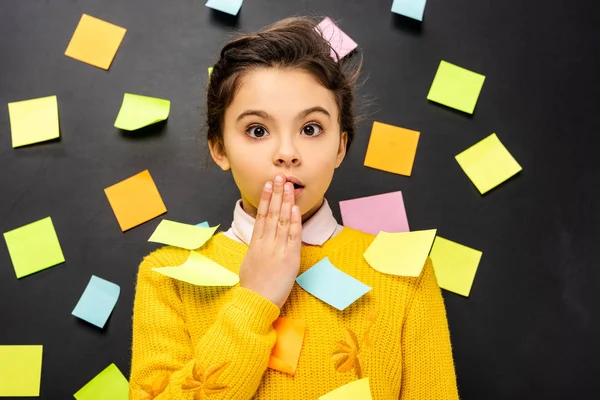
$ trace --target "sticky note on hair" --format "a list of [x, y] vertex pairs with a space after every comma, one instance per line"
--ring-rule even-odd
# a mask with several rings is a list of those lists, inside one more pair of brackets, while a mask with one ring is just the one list
[[208, 67], [208, 76], [210, 79], [213, 69], [213, 67]]
[[393, 2], [391, 11], [397, 14], [399, 14], [422, 22], [425, 7], [426, 3], [426, 0], [394, 0]]
[[111, 364], [90, 381], [83, 387], [79, 391], [74, 394], [75, 399], [80, 400], [99, 400], [103, 399], [120, 400], [129, 400], [129, 383], [115, 364]]
[[305, 290], [314, 296], [336, 308], [339, 310], [343, 310], [372, 289], [358, 280], [335, 267], [330, 261], [328, 257], [327, 256], [296, 278], [296, 282]]
[[131, 131], [145, 127], [167, 119], [170, 111], [170, 101], [163, 99], [127, 93], [125, 93], [121, 107], [116, 119], [114, 126], [121, 129]]
[[118, 300], [120, 292], [120, 287], [116, 284], [93, 275], [90, 280], [77, 304], [72, 312], [73, 315], [90, 323], [100, 328], [104, 327]]
[[522, 168], [500, 141], [496, 134], [494, 133], [474, 145], [456, 156], [455, 157], [461, 168], [477, 188], [482, 195], [502, 183], [522, 170]]
[[303, 321], [280, 317], [273, 323], [273, 327], [276, 332], [276, 342], [271, 352], [268, 367], [272, 369], [292, 375], [295, 373], [300, 355], [303, 343], [306, 327]]
[[472, 114], [475, 108], [480, 93], [485, 80], [485, 76], [452, 64], [442, 60], [440, 64], [427, 97], [427, 99], [467, 113]]
[[236, 15], [238, 14], [243, 2], [242, 0], [208, 0], [205, 6], [231, 15]]
[[9, 103], [8, 105], [12, 142], [12, 147], [15, 148], [58, 138], [60, 136], [57, 100], [57, 96], [50, 96], [39, 98]]
[[179, 247], [190, 250], [198, 249], [213, 236], [219, 225], [211, 228], [206, 228], [177, 222], [164, 219], [161, 221], [148, 241]]
[[420, 132], [374, 121], [368, 146], [365, 157], [364, 164], [365, 166], [389, 172], [407, 176], [411, 175], [418, 144]]
[[126, 29], [91, 16], [86, 14], [83, 14], [68, 46], [64, 55], [103, 69], [108, 70], [123, 39], [126, 32]]
[[209, 258], [195, 251], [190, 251], [190, 254], [185, 263], [179, 266], [172, 266], [153, 268], [153, 271], [160, 273], [171, 278], [199, 286], [233, 286], [239, 282], [239, 276], [235, 273], [220, 265]]
[[369, 377], [353, 381], [330, 392], [325, 395], [319, 397], [319, 400], [371, 400], [372, 398], [369, 382]]
[[166, 212], [167, 211], [159, 192], [148, 170], [142, 172], [105, 189], [105, 193], [122, 230], [125, 231], [150, 220]]
[[482, 256], [482, 252], [438, 236], [437, 236], [433, 244], [430, 255], [437, 280], [440, 287], [449, 291], [468, 297], [471, 289], [480, 260]]
[[322, 35], [322, 37], [330, 43], [331, 49], [330, 55], [334, 60], [338, 61], [338, 57], [341, 59], [357, 48], [357, 44], [346, 34], [328, 17], [327, 17], [314, 28]]
[[40, 391], [42, 364], [43, 350], [43, 345], [0, 345], [0, 397], [39, 397]]
[[436, 234], [436, 229], [428, 230], [396, 233], [380, 232], [364, 253], [364, 257], [371, 267], [380, 272], [393, 275], [414, 277], [419, 276], [426, 261]]
[[355, 229], [371, 234], [376, 235], [381, 231], [392, 232], [405, 232], [409, 231], [409, 227], [401, 190], [382, 194], [341, 201], [339, 202], [343, 225]]

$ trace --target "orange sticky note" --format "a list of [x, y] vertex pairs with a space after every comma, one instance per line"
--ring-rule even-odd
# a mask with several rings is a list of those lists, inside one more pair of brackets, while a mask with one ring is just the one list
[[64, 55], [103, 69], [108, 70], [113, 59], [121, 43], [126, 32], [126, 29], [85, 14], [83, 14], [68, 46]]
[[150, 220], [166, 212], [167, 211], [159, 192], [148, 170], [146, 170], [136, 175], [105, 189], [105, 193], [123, 232]]
[[303, 321], [280, 317], [272, 324], [277, 334], [275, 346], [273, 347], [269, 361], [268, 367], [291, 375], [295, 373], [303, 343], [304, 336], [306, 327]]
[[374, 121], [372, 130], [364, 162], [365, 166], [389, 172], [407, 176], [411, 175], [413, 165], [417, 148], [420, 132]]

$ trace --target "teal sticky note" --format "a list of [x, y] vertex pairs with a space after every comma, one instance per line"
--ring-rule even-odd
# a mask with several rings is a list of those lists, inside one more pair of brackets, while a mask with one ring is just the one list
[[391, 11], [398, 14], [420, 21], [423, 19], [424, 9], [426, 4], [426, 0], [394, 0], [393, 2]]
[[210, 227], [208, 222], [207, 221], [203, 221], [203, 222], [196, 224], [196, 226], [201, 227], [208, 228]]
[[118, 299], [120, 292], [120, 287], [113, 283], [93, 275], [91, 279], [72, 313], [75, 316], [101, 328], [103, 328], [114, 308]]
[[223, 12], [233, 15], [237, 15], [242, 5], [243, 0], [208, 0], [205, 6]]
[[296, 282], [305, 290], [321, 300], [340, 310], [343, 310], [366, 293], [372, 288], [333, 266], [328, 257], [326, 257], [296, 278]]

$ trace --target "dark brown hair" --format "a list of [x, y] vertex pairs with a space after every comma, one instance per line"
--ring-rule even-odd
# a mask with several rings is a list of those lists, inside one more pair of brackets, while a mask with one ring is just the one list
[[363, 60], [352, 55], [337, 61], [331, 56], [332, 50], [329, 41], [316, 30], [317, 21], [308, 17], [291, 17], [279, 21], [254, 34], [242, 35], [228, 42], [223, 48], [211, 74], [207, 92], [207, 107], [206, 111], [207, 139], [218, 146], [219, 150], [224, 151], [223, 140], [223, 125], [225, 110], [231, 103], [241, 80], [246, 73], [256, 68], [269, 68], [300, 69], [312, 75], [322, 85], [333, 93], [339, 109], [341, 132], [348, 132], [347, 151], [352, 143], [356, 127], [356, 119], [354, 113], [354, 93]]

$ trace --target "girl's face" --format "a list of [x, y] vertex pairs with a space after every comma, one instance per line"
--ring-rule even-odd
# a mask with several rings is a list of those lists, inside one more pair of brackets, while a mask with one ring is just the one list
[[324, 195], [330, 184], [334, 171], [341, 163], [345, 155], [347, 136], [346, 132], [340, 133], [339, 111], [333, 94], [308, 73], [301, 70], [286, 70], [274, 68], [260, 68], [245, 74], [231, 103], [225, 112], [223, 130], [224, 152], [220, 152], [213, 142], [209, 144], [212, 157], [223, 170], [231, 169], [235, 181], [241, 193], [243, 209], [255, 218], [264, 184], [269, 180], [273, 181], [276, 175], [282, 175], [288, 180], [303, 186], [295, 186], [295, 200], [300, 209], [304, 221], [314, 214], [322, 204]]

